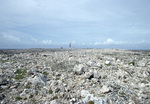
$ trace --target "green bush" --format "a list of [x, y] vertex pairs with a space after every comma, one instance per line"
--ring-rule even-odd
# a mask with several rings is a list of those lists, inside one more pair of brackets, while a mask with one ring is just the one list
[[121, 94], [122, 96], [126, 95], [125, 92], [120, 92], [120, 96]]
[[27, 70], [29, 69], [17, 69], [17, 72], [16, 70], [15, 74], [19, 74], [26, 75], [27, 74]]
[[0, 86], [0, 94], [3, 90]]
[[27, 100], [26, 96], [23, 100]]
[[49, 94], [52, 94], [54, 92], [51, 90], [49, 90]]
[[33, 97], [32, 93], [29, 97], [29, 98], [33, 98]]
[[18, 79], [23, 79], [24, 77], [24, 75], [17, 75], [16, 74], [15, 79], [20, 80]]
[[17, 100], [22, 100], [22, 98], [18, 96], [14, 99]]
[[56, 78], [56, 80], [59, 80], [61, 78]]
[[48, 72], [43, 72], [44, 75], [48, 75]]
[[94, 104], [94, 101], [89, 101], [89, 104]]
[[129, 65], [132, 64], [134, 66], [135, 66], [135, 62], [130, 62]]
[[2, 63], [8, 62], [10, 60], [0, 60]]
[[58, 99], [58, 96], [55, 96], [54, 95], [53, 100]]

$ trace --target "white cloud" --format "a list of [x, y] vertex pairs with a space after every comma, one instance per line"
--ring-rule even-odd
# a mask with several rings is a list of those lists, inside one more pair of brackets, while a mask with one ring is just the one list
[[10, 35], [9, 35], [5, 33], [4, 33], [2, 37], [4, 40], [4, 41], [15, 42], [21, 42], [20, 38]]
[[[101, 45], [101, 42], [95, 42], [94, 45]], [[90, 44], [92, 44], [91, 42]]]
[[107, 39], [107, 40], [103, 42], [103, 45], [113, 45], [111, 44], [117, 45], [130, 44], [132, 42], [122, 41], [116, 41], [110, 38]]
[[142, 40], [136, 43], [143, 44], [150, 44], [150, 40]]
[[122, 41], [116, 41], [110, 38], [109, 37], [106, 41], [100, 42], [95, 42], [94, 45], [117, 45], [130, 44], [132, 42]]
[[50, 45], [52, 44], [52, 41], [50, 40], [43, 40], [43, 42], [42, 40], [43, 44]]
[[35, 42], [37, 42], [39, 40], [35, 38], [34, 39], [31, 35], [31, 40]]
[[112, 39], [108, 39], [102, 44], [115, 44], [116, 42]]

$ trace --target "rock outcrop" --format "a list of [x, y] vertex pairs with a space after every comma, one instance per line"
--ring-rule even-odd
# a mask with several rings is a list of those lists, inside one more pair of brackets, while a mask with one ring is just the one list
[[46, 50], [31, 51], [25, 50], [14, 51], [12, 50], [4, 50], [0, 52], [0, 104], [63, 104], [150, 104], [150, 51], [133, 51], [113, 49], [76, 49], [65, 50], [52, 50], [54, 51]]

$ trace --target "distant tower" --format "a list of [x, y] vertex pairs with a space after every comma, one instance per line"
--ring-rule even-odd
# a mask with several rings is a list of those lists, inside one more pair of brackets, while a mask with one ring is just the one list
[[69, 48], [71, 48], [71, 42], [69, 45]]

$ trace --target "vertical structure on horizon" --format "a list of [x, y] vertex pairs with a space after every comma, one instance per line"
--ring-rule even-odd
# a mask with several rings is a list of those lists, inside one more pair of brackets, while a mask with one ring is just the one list
[[71, 48], [71, 42], [69, 45], [69, 48]]

